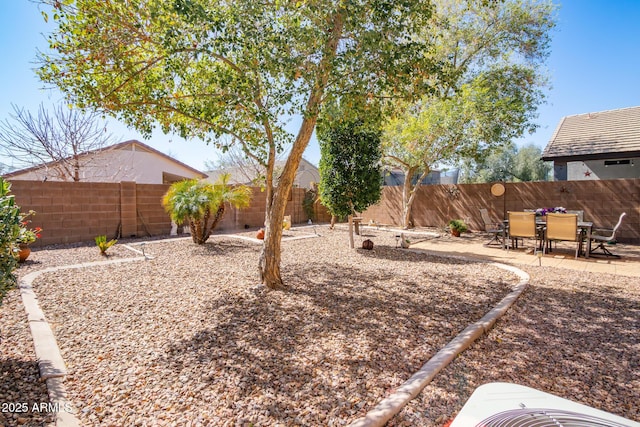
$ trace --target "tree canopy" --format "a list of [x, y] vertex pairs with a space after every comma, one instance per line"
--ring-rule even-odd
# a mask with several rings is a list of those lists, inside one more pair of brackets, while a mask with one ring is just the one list
[[382, 177], [381, 162], [380, 131], [367, 128], [360, 120], [349, 122], [335, 122], [328, 128], [319, 130], [319, 139], [321, 154], [321, 158], [319, 166], [320, 176], [319, 195], [323, 205], [328, 209], [331, 214], [340, 217], [362, 212], [369, 206], [378, 202], [381, 196]]
[[405, 177], [422, 176], [414, 183], [406, 178], [403, 190], [403, 227], [411, 227], [411, 206], [421, 181], [437, 164], [452, 164], [466, 158], [479, 159], [492, 147], [505, 145], [525, 132], [535, 129], [536, 108], [544, 99], [543, 88], [546, 82], [542, 66], [548, 53], [549, 32], [553, 25], [553, 5], [547, 2], [520, 0], [508, 0], [489, 5], [459, 0], [438, 0], [431, 26], [423, 33], [422, 37], [434, 40], [433, 58], [445, 62], [449, 68], [448, 78], [433, 83], [434, 91], [427, 94], [417, 103], [397, 103], [395, 116], [387, 122], [383, 136], [383, 149], [385, 162], [404, 171]]
[[[328, 1], [260, 3], [246, 0], [229, 3], [192, 0], [110, 2], [83, 0], [75, 2], [44, 1], [52, 4], [60, 29], [50, 36], [50, 45], [57, 54], [41, 54], [44, 65], [39, 72], [42, 78], [61, 87], [72, 101], [81, 106], [91, 105], [108, 111], [149, 135], [156, 125], [185, 137], [197, 136], [227, 146], [237, 143], [249, 146], [249, 152], [266, 161], [270, 142], [276, 150], [291, 139], [282, 125], [289, 115], [299, 113], [316, 114], [324, 98], [350, 95], [352, 107], [384, 88], [413, 84], [424, 74], [422, 86], [427, 87], [426, 77], [438, 70], [423, 54], [426, 42], [414, 42], [409, 36], [418, 32], [429, 16], [429, 1], [334, 2]], [[310, 105], [311, 95], [321, 96]]]
[[510, 144], [506, 147], [494, 150], [487, 156], [478, 162], [471, 161], [466, 162], [462, 170], [462, 181], [466, 183], [482, 183], [500, 181], [512, 181], [516, 182], [533, 181], [542, 181], [547, 180], [552, 166], [547, 162], [541, 160], [542, 152], [540, 148], [532, 144], [527, 145], [519, 148], [514, 144]]
[[[308, 143], [323, 105], [329, 100], [337, 99], [351, 110], [370, 115], [369, 107], [388, 96], [403, 97], [420, 96], [445, 75], [446, 67], [428, 54], [434, 41], [416, 36], [428, 26], [432, 8], [430, 0], [410, 0], [342, 1], [318, 0], [299, 2], [278, 1], [269, 3], [242, 0], [231, 2], [212, 2], [208, 0], [134, 0], [123, 2], [96, 0], [42, 0], [52, 7], [51, 14], [59, 25], [49, 39], [52, 53], [41, 53], [42, 66], [38, 73], [44, 81], [55, 84], [65, 92], [72, 103], [104, 110], [149, 135], [156, 124], [166, 132], [176, 132], [186, 138], [199, 137], [223, 147], [236, 143], [266, 166], [266, 222], [265, 239], [259, 265], [260, 279], [270, 288], [283, 288], [280, 272], [280, 241], [285, 207], [302, 154]], [[277, 185], [273, 181], [274, 159], [285, 143], [291, 143], [291, 150]], [[294, 114], [303, 118], [297, 134], [289, 136], [284, 127], [286, 120]]]

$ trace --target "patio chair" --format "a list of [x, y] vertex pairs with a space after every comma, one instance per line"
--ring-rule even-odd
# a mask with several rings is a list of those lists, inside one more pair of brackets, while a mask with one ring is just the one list
[[483, 245], [488, 246], [492, 244], [494, 241], [498, 244], [504, 247], [504, 225], [500, 222], [495, 222], [491, 221], [489, 214], [487, 209], [483, 208], [479, 209], [484, 225], [485, 232], [493, 234], [492, 239]]
[[[566, 210], [565, 214], [573, 214], [577, 215], [577, 219], [578, 223], [582, 223], [584, 220], [584, 210]], [[585, 231], [583, 230], [579, 230], [583, 232]], [[554, 245], [556, 241], [553, 241]]]
[[[605, 245], [610, 242], [614, 242], [615, 240], [617, 231], [618, 231], [626, 212], [623, 212], [620, 216], [618, 221], [613, 229], [598, 228], [594, 228], [591, 235], [591, 242], [597, 243], [596, 247], [591, 249], [590, 255], [604, 255], [607, 257], [611, 257], [620, 258], [620, 256], [610, 252]], [[603, 252], [595, 252], [600, 249]]]
[[551, 251], [551, 241], [573, 241], [577, 242], [575, 257], [576, 259], [582, 248], [583, 235], [577, 224], [578, 222], [578, 218], [577, 214], [548, 213], [546, 216], [546, 223], [544, 253], [547, 249]]
[[[544, 229], [544, 227], [537, 227], [535, 216], [535, 212], [508, 212], [508, 239], [510, 240], [513, 247], [517, 248], [517, 240], [519, 239], [529, 238], [534, 239], [537, 248], [539, 248], [538, 241], [540, 234]], [[541, 238], [539, 242], [543, 242]]]
[[567, 209], [566, 214], [573, 214], [577, 215], [577, 221], [579, 222], [583, 222], [584, 220], [584, 210], [568, 210]]

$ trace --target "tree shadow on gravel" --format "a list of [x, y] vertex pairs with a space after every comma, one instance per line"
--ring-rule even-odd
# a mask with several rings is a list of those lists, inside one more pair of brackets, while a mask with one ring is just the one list
[[503, 381], [527, 386], [640, 422], [640, 351], [640, 297], [637, 293], [625, 295], [620, 288], [598, 284], [606, 277], [585, 275], [583, 290], [564, 289], [560, 277], [554, 286], [533, 280], [529, 288], [492, 330], [453, 362], [429, 387], [436, 392], [420, 397], [411, 403], [390, 425], [395, 426], [415, 425], [418, 414], [427, 415], [432, 421], [458, 412], [476, 387], [486, 383]]
[[27, 268], [38, 269], [42, 268], [42, 262], [38, 260], [27, 259], [19, 264], [18, 268], [22, 267]]
[[[424, 277], [424, 283], [403, 282], [402, 276], [388, 270], [369, 271], [363, 268], [344, 269], [340, 264], [325, 264], [319, 265], [293, 265], [287, 267], [284, 280], [292, 285], [287, 292], [258, 291], [255, 298], [226, 300], [222, 297], [211, 301], [208, 310], [217, 323], [195, 332], [190, 339], [172, 344], [165, 361], [174, 371], [186, 372], [191, 370], [215, 372], [208, 378], [213, 387], [224, 383], [226, 392], [234, 390], [236, 402], [251, 402], [255, 396], [271, 396], [268, 411], [274, 421], [292, 420], [305, 408], [317, 415], [330, 409], [334, 418], [348, 420], [363, 412], [399, 385], [470, 322], [481, 318], [504, 293], [497, 291], [494, 299], [476, 298], [460, 298], [458, 294], [463, 285], [456, 275]], [[314, 396], [302, 405], [298, 402], [306, 396]], [[311, 420], [322, 424], [321, 418]], [[393, 288], [384, 285], [393, 282]]]
[[194, 244], [191, 251], [195, 254], [209, 256], [226, 256], [240, 252], [248, 251], [253, 252], [260, 252], [260, 246], [246, 242], [246, 241], [231, 239], [214, 239], [212, 240], [208, 240], [204, 245], [198, 245]]
[[444, 255], [441, 256], [425, 253], [410, 249], [408, 250], [397, 247], [386, 245], [374, 245], [374, 250], [369, 250], [357, 248], [357, 253], [366, 258], [397, 261], [400, 256], [403, 261], [422, 262], [428, 262], [441, 263], [455, 265], [467, 265], [477, 263], [485, 263], [482, 260], [474, 259], [474, 255], [469, 252], [469, 260], [464, 260]]
[[0, 425], [5, 426], [45, 426], [55, 421], [55, 413], [39, 412], [40, 404], [45, 404], [49, 402], [46, 384], [40, 380], [36, 363], [17, 359], [0, 359]]

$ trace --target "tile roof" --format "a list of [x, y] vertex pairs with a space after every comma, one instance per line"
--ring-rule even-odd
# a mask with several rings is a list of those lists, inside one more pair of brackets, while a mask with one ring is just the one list
[[611, 157], [617, 154], [624, 156], [640, 155], [640, 106], [569, 116], [562, 118], [544, 151], [542, 156], [542, 160], [552, 160], [560, 158], [593, 156], [604, 157]]
[[[85, 157], [100, 152], [105, 152], [113, 150], [126, 150], [131, 147], [135, 147], [136, 149], [153, 153], [179, 165], [204, 178], [208, 175], [172, 157], [157, 150], [152, 147], [137, 140], [128, 140], [123, 142], [100, 148], [84, 152], [78, 154], [78, 156]], [[10, 178], [19, 175], [47, 167], [51, 167], [59, 163], [61, 161], [51, 161], [23, 169], [12, 171], [1, 176]]]
[[[222, 174], [227, 173], [231, 175], [229, 181], [230, 184], [255, 185], [260, 179], [260, 174], [264, 172], [259, 171], [260, 166], [253, 165], [228, 167], [221, 169], [210, 170], [206, 172], [208, 176], [207, 180], [214, 183]], [[316, 182], [319, 180], [319, 171], [317, 167], [303, 157], [300, 162], [296, 176], [295, 183], [299, 185], [299, 177], [304, 170], [311, 170], [313, 176], [317, 177]], [[275, 161], [275, 166], [274, 175], [279, 176], [287, 161], [280, 159]]]

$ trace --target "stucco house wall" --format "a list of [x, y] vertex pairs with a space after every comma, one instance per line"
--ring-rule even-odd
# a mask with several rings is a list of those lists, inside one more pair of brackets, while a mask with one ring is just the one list
[[[640, 177], [640, 157], [633, 157], [629, 158], [611, 159], [606, 161], [604, 160], [590, 160], [570, 162], [565, 162], [566, 172], [566, 180], [574, 181], [583, 180], [598, 180], [624, 178], [636, 178]], [[555, 165], [556, 167], [561, 165]]]
[[[129, 181], [141, 184], [160, 184], [173, 182], [186, 178], [205, 178], [205, 174], [166, 155], [141, 142], [133, 140], [111, 146], [101, 150], [81, 154], [80, 181], [85, 182], [114, 182]], [[59, 171], [60, 165], [54, 161], [43, 165], [10, 173], [5, 175], [9, 180], [49, 181], [69, 181]]]
[[542, 156], [542, 160], [554, 162], [554, 181], [574, 181], [620, 179], [640, 178], [640, 106], [562, 117]]

